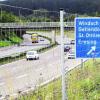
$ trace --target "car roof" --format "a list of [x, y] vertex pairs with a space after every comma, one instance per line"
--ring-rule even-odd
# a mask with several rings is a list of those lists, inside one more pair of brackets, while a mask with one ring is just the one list
[[37, 53], [37, 51], [28, 51], [27, 53], [33, 52], [31, 53]]

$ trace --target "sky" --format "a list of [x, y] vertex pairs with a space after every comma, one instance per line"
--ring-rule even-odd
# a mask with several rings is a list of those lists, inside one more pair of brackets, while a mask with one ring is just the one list
[[6, 1], [4, 0], [0, 0], [1, 1]]

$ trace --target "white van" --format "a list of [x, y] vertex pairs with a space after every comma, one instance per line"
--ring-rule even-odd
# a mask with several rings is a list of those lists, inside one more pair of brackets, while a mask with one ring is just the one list
[[39, 59], [39, 53], [38, 55], [37, 51], [28, 51], [26, 54], [26, 60], [30, 60], [33, 59], [31, 60], [37, 59], [35, 60]]

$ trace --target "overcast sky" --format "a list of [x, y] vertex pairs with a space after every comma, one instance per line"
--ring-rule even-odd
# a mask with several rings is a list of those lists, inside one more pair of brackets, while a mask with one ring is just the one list
[[4, 0], [0, 0], [1, 1], [6, 1]]

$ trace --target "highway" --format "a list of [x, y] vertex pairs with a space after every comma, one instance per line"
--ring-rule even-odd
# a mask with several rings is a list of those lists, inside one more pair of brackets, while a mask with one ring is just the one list
[[[41, 37], [39, 37], [39, 43], [37, 43], [33, 44], [31, 41], [31, 35], [27, 34], [26, 33], [23, 37], [24, 41], [23, 39], [23, 43], [20, 44], [20, 46], [13, 46], [6, 48], [8, 47], [4, 48], [1, 48], [0, 51], [0, 58], [9, 57], [7, 56], [13, 55], [17, 53], [21, 53], [29, 50], [34, 50], [32, 49], [36, 50], [34, 49], [40, 49], [38, 48], [44, 47], [50, 44], [50, 42], [48, 40]], [[41, 38], [45, 41], [40, 41], [41, 39]]]
[[[26, 59], [24, 59], [7, 64], [0, 66], [0, 93], [4, 96], [9, 94], [13, 95], [14, 93], [18, 93], [18, 91], [24, 91], [30, 87], [36, 87], [34, 86], [38, 85], [42, 82], [44, 82], [51, 79], [55, 77], [57, 77], [61, 75], [60, 58], [60, 46], [57, 47], [44, 53], [40, 54], [40, 59], [38, 60], [30, 61], [26, 61]], [[77, 59], [79, 60], [69, 60], [65, 62], [65, 68], [66, 70], [66, 66], [68, 70], [70, 70], [81, 63], [81, 60]], [[41, 77], [42, 78], [41, 82], [40, 81]]]
[[[45, 53], [38, 54], [40, 55], [40, 59], [38, 60], [34, 60], [26, 61], [26, 59], [19, 60], [14, 62], [3, 65], [0, 66], [0, 93], [4, 98], [7, 95], [11, 95], [18, 94], [18, 91], [25, 91], [30, 88], [34, 88], [33, 89], [37, 86], [40, 85], [40, 84], [55, 78], [61, 76], [61, 69], [60, 62], [61, 64], [60, 55], [60, 45], [57, 46], [57, 47], [45, 52]], [[77, 65], [81, 64], [81, 60], [79, 59], [76, 60], [72, 59], [74, 60], [70, 59], [72, 60], [67, 60], [65, 63], [65, 70], [70, 70], [77, 66]], [[60, 41], [59, 35], [57, 38], [58, 41]], [[25, 43], [25, 42], [26, 41], [22, 42]], [[66, 37], [65, 40], [66, 42]]]

